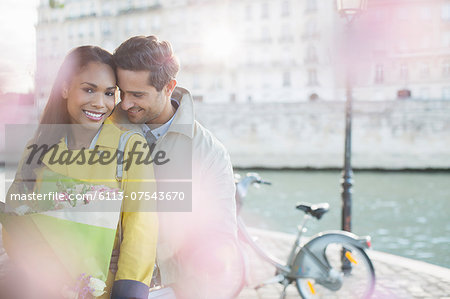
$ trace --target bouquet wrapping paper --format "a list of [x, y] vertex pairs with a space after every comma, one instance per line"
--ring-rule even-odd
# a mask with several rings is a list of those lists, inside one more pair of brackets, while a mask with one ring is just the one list
[[[113, 188], [102, 184], [87, 182], [67, 177], [44, 168], [41, 179], [36, 185], [34, 192], [39, 193], [46, 193], [55, 192], [62, 195], [56, 200], [20, 202], [12, 213], [2, 215], [2, 221], [10, 237], [14, 249], [26, 256], [17, 256], [29, 261], [29, 268], [48, 266], [48, 271], [58, 272], [58, 276], [65, 276], [61, 287], [61, 294], [67, 298], [87, 298], [101, 295], [107, 278], [110, 259], [120, 215], [121, 201], [107, 201], [108, 207], [107, 211], [102, 211], [105, 204], [104, 197], [114, 198], [114, 194], [121, 191], [117, 188]], [[15, 252], [10, 253], [14, 256]]]

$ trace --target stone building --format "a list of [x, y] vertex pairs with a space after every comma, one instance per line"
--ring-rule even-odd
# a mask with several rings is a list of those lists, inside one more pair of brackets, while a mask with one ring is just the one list
[[[181, 62], [182, 68], [178, 78], [179, 85], [189, 88], [196, 100], [210, 103], [219, 102], [295, 102], [313, 100], [344, 100], [344, 76], [337, 44], [345, 34], [344, 26], [335, 9], [335, 1], [308, 0], [94, 0], [41, 0], [38, 10], [37, 41], [36, 99], [40, 109], [45, 104], [57, 69], [65, 54], [73, 47], [86, 44], [98, 45], [112, 51], [123, 41], [134, 35], [155, 35], [171, 42]], [[450, 99], [450, 34], [450, 2], [446, 0], [418, 1], [370, 0], [368, 11], [354, 23], [360, 33], [358, 53], [363, 53], [355, 71], [354, 95], [357, 100], [388, 100], [403, 97], [426, 99]]]
[[361, 30], [365, 35], [364, 42], [367, 48], [367, 56], [361, 67], [362, 71], [355, 83], [355, 97], [361, 100], [382, 100], [400, 98], [411, 98], [421, 100], [450, 100], [450, 1], [442, 0], [416, 1], [411, 0], [407, 1], [379, 0], [381, 1], [369, 1], [369, 8], [366, 14], [359, 19]]

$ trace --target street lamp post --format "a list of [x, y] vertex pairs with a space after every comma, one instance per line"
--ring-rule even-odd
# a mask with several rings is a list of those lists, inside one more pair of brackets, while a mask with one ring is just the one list
[[[346, 103], [345, 126], [345, 140], [344, 163], [344, 167], [342, 181], [342, 230], [351, 231], [351, 198], [353, 182], [353, 174], [351, 166], [351, 144], [352, 122], [352, 73], [350, 70], [351, 63], [347, 60], [346, 70], [347, 68], [346, 83]], [[352, 23], [357, 16], [366, 8], [367, 0], [337, 0], [337, 9], [341, 16], [346, 18], [346, 35], [349, 36]]]

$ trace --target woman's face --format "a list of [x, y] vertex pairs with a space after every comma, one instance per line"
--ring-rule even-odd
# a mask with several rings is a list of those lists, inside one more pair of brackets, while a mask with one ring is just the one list
[[63, 89], [63, 97], [67, 102], [67, 108], [69, 115], [71, 124], [79, 124], [86, 125], [93, 129], [98, 128], [111, 113], [115, 105], [116, 95], [116, 79], [114, 71], [109, 65], [97, 62], [91, 62], [82, 68], [80, 72], [73, 77], [70, 83], [65, 85]]

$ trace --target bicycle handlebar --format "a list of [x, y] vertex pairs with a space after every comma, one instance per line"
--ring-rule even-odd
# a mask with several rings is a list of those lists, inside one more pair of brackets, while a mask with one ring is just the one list
[[261, 180], [257, 180], [255, 183], [261, 184], [272, 185], [272, 183], [268, 181]]
[[271, 185], [272, 183], [268, 181], [262, 180], [258, 173], [247, 173], [245, 177], [241, 179], [239, 175], [236, 175], [236, 198], [238, 202], [242, 202], [242, 200], [246, 197], [248, 189], [250, 185], [255, 183], [258, 184]]

